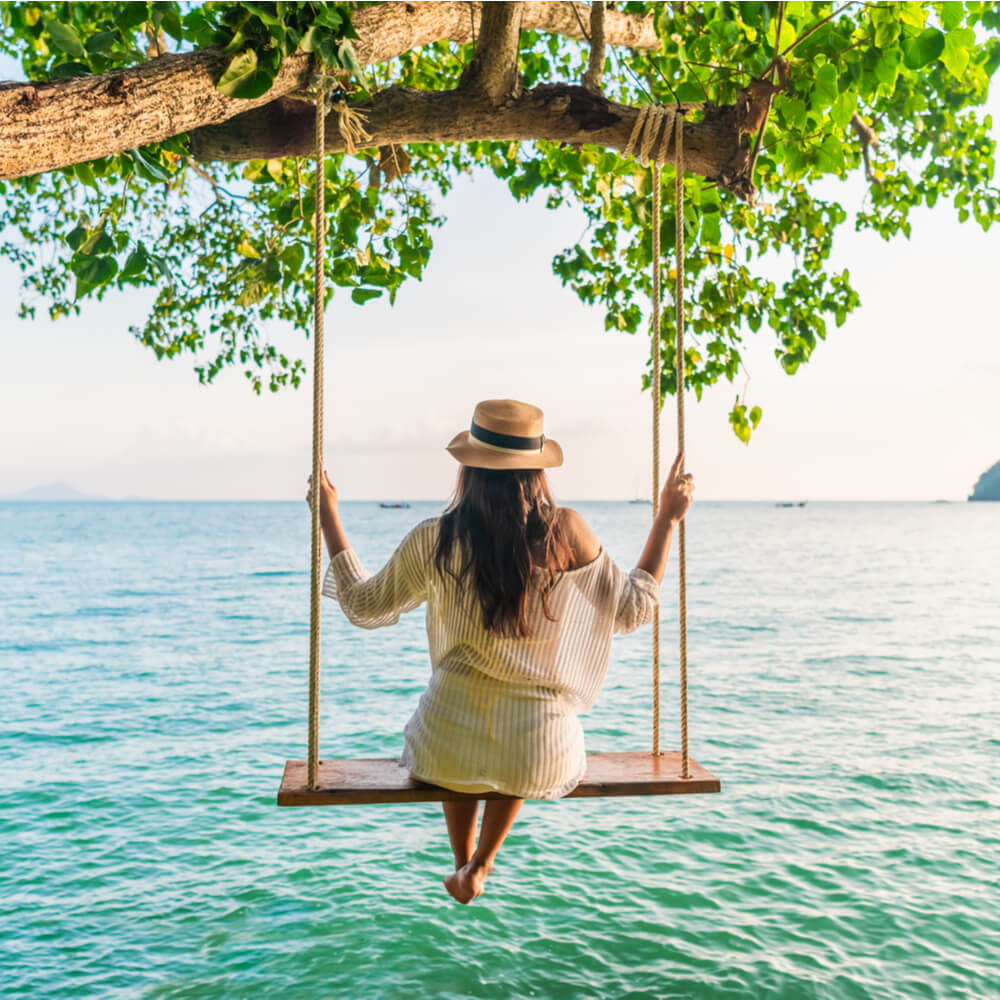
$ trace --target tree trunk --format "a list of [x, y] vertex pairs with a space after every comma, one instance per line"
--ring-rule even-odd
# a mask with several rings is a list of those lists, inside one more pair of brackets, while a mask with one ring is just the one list
[[[162, 57], [137, 67], [96, 76], [85, 76], [49, 83], [17, 83], [0, 85], [0, 179], [39, 173], [117, 153], [226, 120], [308, 87], [311, 77], [311, 57], [300, 53], [286, 59], [269, 93], [255, 100], [230, 99], [215, 89], [215, 83], [229, 58], [212, 49]], [[466, 44], [479, 30], [480, 5], [460, 2], [384, 3], [357, 11], [354, 21], [359, 37], [354, 46], [359, 59], [364, 64], [382, 63], [418, 46], [445, 39]], [[519, 5], [522, 29], [552, 32], [581, 39], [590, 7], [576, 3], [530, 2]], [[609, 10], [606, 31], [609, 43], [650, 49], [659, 45], [651, 20]]]

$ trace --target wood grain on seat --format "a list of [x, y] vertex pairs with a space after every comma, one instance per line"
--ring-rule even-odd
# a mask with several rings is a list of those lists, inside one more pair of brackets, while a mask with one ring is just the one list
[[[307, 770], [305, 761], [287, 761], [277, 800], [278, 806], [300, 806], [452, 801], [468, 798], [486, 799], [506, 797], [496, 793], [469, 795], [413, 780], [396, 759], [328, 759], [319, 761], [316, 790], [307, 788]], [[680, 752], [671, 751], [656, 757], [647, 752], [588, 753], [588, 769], [584, 779], [566, 798], [718, 793], [721, 789], [721, 781], [694, 760], [690, 760], [691, 778], [680, 778]]]

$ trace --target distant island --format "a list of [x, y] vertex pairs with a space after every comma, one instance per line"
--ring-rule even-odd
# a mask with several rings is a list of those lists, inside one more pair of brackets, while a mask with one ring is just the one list
[[1000, 460], [980, 476], [972, 493], [968, 496], [968, 501], [1000, 501]]
[[39, 486], [16, 493], [0, 497], [0, 501], [7, 502], [43, 502], [47, 501], [78, 502], [107, 502], [110, 498], [98, 495], [84, 493], [63, 482], [56, 482]]

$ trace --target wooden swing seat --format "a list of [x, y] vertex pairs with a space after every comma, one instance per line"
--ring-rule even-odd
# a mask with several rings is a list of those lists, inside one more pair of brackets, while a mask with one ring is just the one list
[[[456, 801], [468, 798], [481, 799], [506, 798], [499, 793], [468, 794], [413, 780], [396, 759], [328, 759], [318, 761], [317, 788], [308, 788], [306, 761], [287, 760], [277, 799], [277, 806], [301, 806]], [[655, 756], [647, 752], [588, 753], [588, 768], [584, 779], [566, 798], [578, 798], [714, 793], [721, 791], [720, 780], [692, 759], [689, 763], [691, 777], [681, 778], [680, 751], [671, 751]]]

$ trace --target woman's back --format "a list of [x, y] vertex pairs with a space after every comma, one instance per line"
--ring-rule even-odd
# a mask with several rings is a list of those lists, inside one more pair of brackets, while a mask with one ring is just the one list
[[454, 572], [468, 555], [455, 546], [443, 573], [435, 561], [441, 518], [430, 518], [408, 533], [384, 569], [370, 578], [350, 549], [333, 557], [323, 591], [339, 600], [348, 619], [364, 628], [390, 624], [402, 613], [425, 603], [432, 678], [407, 729], [407, 751], [402, 761], [424, 779], [450, 787], [467, 787], [471, 773], [476, 784], [521, 797], [546, 798], [562, 796], [581, 778], [584, 764], [582, 732], [576, 716], [592, 707], [605, 677], [613, 632], [628, 632], [651, 619], [660, 589], [655, 580], [642, 570], [622, 571], [599, 545], [581, 516], [570, 510], [564, 515], [575, 566], [559, 573], [544, 608], [539, 588], [532, 588], [525, 610], [526, 635], [501, 635], [486, 625], [475, 594]]

